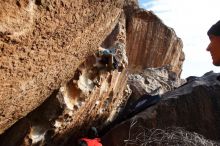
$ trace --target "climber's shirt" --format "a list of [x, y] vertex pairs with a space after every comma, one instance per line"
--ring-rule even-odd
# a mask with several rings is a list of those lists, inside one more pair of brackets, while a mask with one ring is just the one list
[[100, 138], [89, 139], [87, 138], [83, 138], [79, 139], [86, 142], [88, 146], [102, 146]]

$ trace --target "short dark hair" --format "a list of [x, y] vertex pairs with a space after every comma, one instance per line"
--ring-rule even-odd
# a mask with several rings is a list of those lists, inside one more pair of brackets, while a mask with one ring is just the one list
[[88, 146], [86, 142], [83, 140], [79, 140], [77, 146]]
[[212, 35], [216, 36], [220, 36], [220, 22], [219, 20], [216, 24], [212, 25], [212, 27], [208, 30], [207, 34], [208, 36]]
[[96, 128], [97, 127], [91, 127], [88, 131], [88, 138], [92, 139], [95, 138], [99, 137], [98, 132]]

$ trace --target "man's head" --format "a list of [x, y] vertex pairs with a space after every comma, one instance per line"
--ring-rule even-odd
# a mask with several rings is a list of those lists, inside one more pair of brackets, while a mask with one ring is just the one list
[[95, 138], [99, 137], [98, 132], [96, 128], [97, 127], [90, 127], [90, 129], [88, 131], [88, 138], [92, 139]]
[[210, 41], [210, 43], [207, 48], [207, 51], [210, 51], [212, 57], [213, 63], [214, 65], [219, 66], [220, 66], [220, 21], [219, 21], [211, 27], [208, 31], [207, 33], [209, 37]]
[[88, 146], [86, 142], [82, 140], [79, 140], [77, 146]]

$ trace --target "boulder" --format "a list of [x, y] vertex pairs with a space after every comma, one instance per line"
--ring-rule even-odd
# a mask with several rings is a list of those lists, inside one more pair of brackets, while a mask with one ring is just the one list
[[[155, 15], [150, 12], [139, 9], [136, 0], [117, 0], [113, 2], [108, 0], [88, 1], [56, 1], [38, 0], [34, 1], [21, 0], [17, 1], [4, 1], [0, 2], [2, 7], [0, 25], [0, 45], [1, 49], [0, 62], [0, 79], [1, 83], [0, 92], [0, 134], [0, 146], [10, 146], [49, 145], [53, 146], [74, 145], [78, 138], [86, 135], [86, 130], [95, 125], [99, 130], [109, 123], [114, 120], [118, 113], [125, 105], [130, 93], [127, 83], [128, 76], [132, 71], [136, 72], [138, 68], [155, 67], [166, 65], [171, 65], [171, 70], [179, 77], [181, 70], [181, 66], [184, 58], [181, 42], [173, 30], [164, 25]], [[148, 43], [145, 48], [134, 46], [137, 42], [135, 38], [145, 42], [146, 38], [140, 39], [141, 32], [137, 31], [135, 27], [137, 20], [142, 25], [151, 20], [151, 16], [155, 19], [154, 23], [161, 35], [157, 36], [148, 30], [155, 27], [142, 27], [144, 34], [148, 39], [155, 37], [162, 41], [163, 39], [167, 40], [166, 32], [170, 38], [168, 42], [159, 44], [163, 51], [166, 52], [166, 57], [158, 51], [154, 52]], [[96, 53], [99, 47], [109, 49], [114, 46], [117, 42], [122, 44], [116, 51], [120, 61], [123, 65], [120, 70], [101, 69], [96, 67], [97, 57]], [[150, 65], [147, 63], [139, 64], [134, 58], [142, 58], [135, 53], [146, 50], [144, 51], [154, 53], [151, 59], [160, 60], [166, 59], [159, 62], [150, 60]], [[156, 40], [154, 47], [158, 48]], [[134, 65], [137, 63], [137, 69]], [[131, 66], [128, 65], [130, 60]], [[155, 53], [157, 57], [154, 58]]]
[[66, 0], [58, 1], [38, 0], [34, 1], [28, 0], [20, 0], [18, 1], [1, 1], [0, 6], [1, 10], [0, 21], [0, 80], [0, 133], [2, 133], [13, 124], [43, 103], [52, 92], [60, 87], [62, 83], [66, 82], [72, 78], [77, 68], [94, 52], [115, 26], [122, 11], [123, 4], [123, 0], [117, 0], [111, 3], [109, 0], [87, 1], [70, 1]]
[[[149, 130], [157, 132], [156, 129], [165, 131], [169, 128], [176, 128], [177, 131], [179, 127], [185, 130], [198, 133], [202, 135], [206, 138], [218, 141], [220, 140], [220, 124], [219, 126], [220, 114], [219, 112], [220, 108], [220, 85], [219, 78], [220, 74], [216, 73], [210, 72], [201, 77], [195, 77], [190, 79], [187, 83], [176, 89], [172, 91], [165, 93], [159, 103], [146, 109], [133, 117], [121, 123], [116, 126], [103, 137], [103, 142], [105, 146], [116, 145], [124, 145], [128, 142], [132, 143], [132, 140], [137, 142], [139, 140], [136, 138], [142, 138], [143, 134], [145, 130], [149, 131]], [[133, 143], [132, 145], [137, 145], [137, 143]], [[151, 137], [145, 137], [147, 139]], [[220, 143], [215, 143], [218, 145]]]

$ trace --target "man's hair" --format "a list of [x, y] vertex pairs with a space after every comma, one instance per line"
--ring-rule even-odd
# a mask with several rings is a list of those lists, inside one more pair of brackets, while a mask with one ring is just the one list
[[91, 127], [88, 131], [88, 138], [92, 138], [90, 139], [97, 138], [99, 136], [98, 133], [97, 129], [95, 128], [97, 127]]
[[83, 140], [79, 140], [77, 146], [88, 146], [86, 142]]
[[220, 22], [219, 20], [216, 24], [212, 25], [212, 27], [208, 30], [207, 34], [208, 36], [212, 35], [216, 36], [220, 36]]

